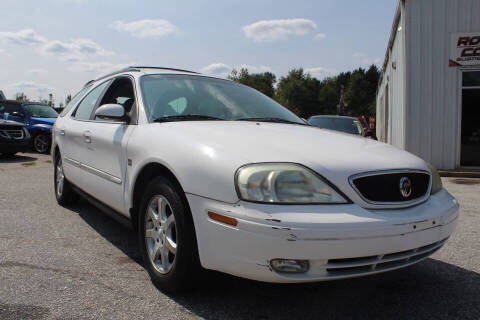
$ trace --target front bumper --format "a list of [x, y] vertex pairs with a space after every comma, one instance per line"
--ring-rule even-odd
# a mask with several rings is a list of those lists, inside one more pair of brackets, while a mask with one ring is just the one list
[[28, 138], [20, 140], [8, 139], [2, 139], [4, 138], [0, 139], [0, 153], [9, 153], [24, 152], [28, 150], [30, 146], [30, 138]]
[[[220, 202], [187, 193], [195, 224], [201, 264], [206, 268], [216, 270], [250, 279], [269, 282], [309, 282], [353, 277], [397, 269], [423, 260], [441, 247], [454, 230], [458, 214], [459, 203], [445, 190], [441, 190], [423, 203], [409, 208], [390, 210], [367, 210], [355, 204], [341, 205], [269, 205], [240, 202], [234, 205]], [[276, 258], [305, 260], [309, 260], [309, 269], [306, 273], [298, 274], [278, 273], [271, 268], [269, 261]], [[212, 220], [207, 216], [210, 211], [237, 219], [238, 224], [235, 228]]]

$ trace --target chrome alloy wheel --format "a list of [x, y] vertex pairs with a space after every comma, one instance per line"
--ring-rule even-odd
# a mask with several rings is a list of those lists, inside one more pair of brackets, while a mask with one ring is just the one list
[[65, 176], [64, 175], [61, 157], [59, 157], [57, 161], [56, 168], [56, 187], [55, 189], [58, 197], [61, 197], [63, 192]]
[[148, 255], [151, 263], [158, 272], [165, 274], [171, 270], [175, 262], [177, 246], [177, 239], [175, 219], [172, 208], [166, 198], [160, 195], [155, 195], [149, 202], [145, 216], [145, 242]]
[[34, 139], [34, 145], [35, 151], [40, 152], [38, 153], [43, 153], [47, 152], [49, 145], [49, 139], [47, 135], [43, 134], [38, 134]]

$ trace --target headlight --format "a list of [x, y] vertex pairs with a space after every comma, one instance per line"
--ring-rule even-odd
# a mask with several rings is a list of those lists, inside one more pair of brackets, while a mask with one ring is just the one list
[[443, 188], [443, 184], [442, 183], [441, 178], [436, 169], [434, 166], [428, 163], [428, 165], [431, 171], [432, 179], [431, 194], [433, 194], [439, 191]]
[[260, 163], [256, 164], [247, 165], [238, 169], [236, 176], [236, 182], [238, 195], [240, 199], [248, 201], [267, 203], [302, 204], [342, 204], [350, 202], [345, 197], [324, 179], [310, 170], [298, 164], [284, 163]]

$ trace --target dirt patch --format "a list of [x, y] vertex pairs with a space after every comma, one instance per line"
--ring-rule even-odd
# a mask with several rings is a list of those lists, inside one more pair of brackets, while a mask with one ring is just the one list
[[17, 304], [6, 304], [0, 303], [0, 319], [6, 320], [11, 319], [45, 319], [50, 312], [49, 308], [38, 306], [33, 305]]
[[22, 166], [27, 167], [31, 166], [36, 165], [36, 162], [25, 162], [27, 163], [22, 163]]
[[480, 184], [480, 179], [474, 179], [458, 178], [460, 179], [455, 179], [451, 181], [456, 184], [469, 185], [475, 185]]

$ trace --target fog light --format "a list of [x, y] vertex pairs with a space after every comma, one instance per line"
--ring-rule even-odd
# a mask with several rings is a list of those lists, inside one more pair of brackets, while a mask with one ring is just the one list
[[303, 273], [307, 272], [309, 268], [309, 264], [308, 260], [303, 260], [283, 259], [274, 259], [270, 261], [270, 264], [273, 269], [278, 272], [285, 273]]

